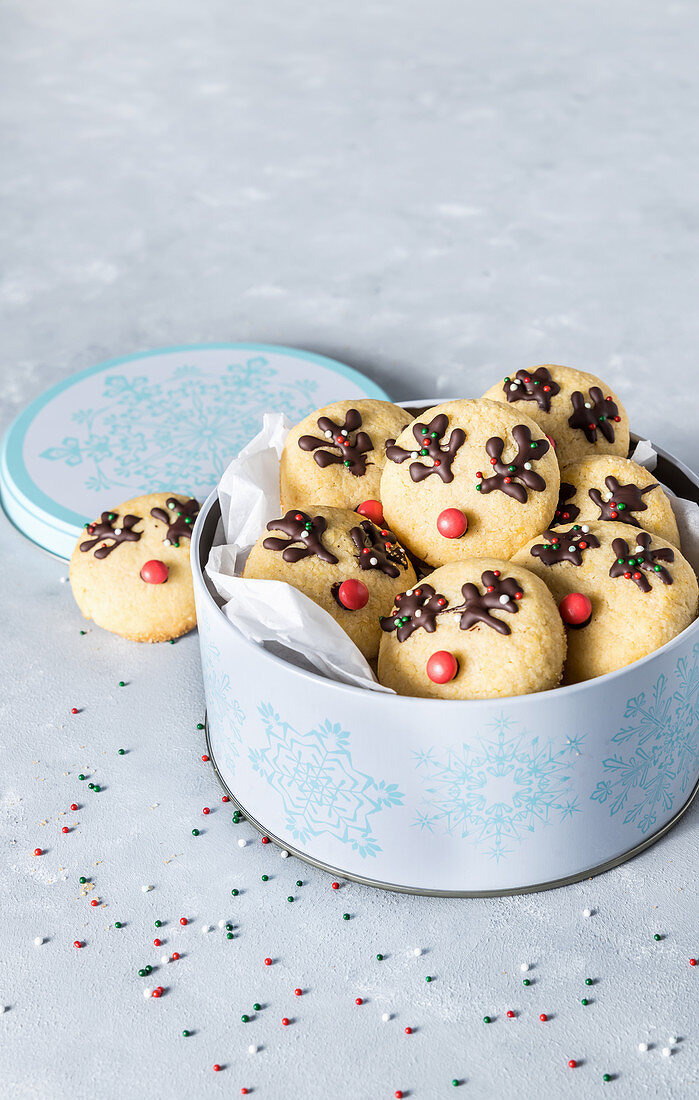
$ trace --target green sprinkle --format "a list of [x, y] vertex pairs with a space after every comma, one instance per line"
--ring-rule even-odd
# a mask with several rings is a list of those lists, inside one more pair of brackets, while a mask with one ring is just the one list
[[258, 1003], [253, 1003], [253, 1008], [255, 1012], [259, 1012], [261, 1009], [261, 1005]]
[[476, 487], [476, 491], [481, 492], [482, 486], [481, 484], [477, 484]]
[[535, 442], [531, 442], [530, 445], [530, 449], [535, 449], [537, 445], [537, 443]]
[[152, 966], [150, 965], [146, 965], [145, 970], [146, 974], [150, 974], [152, 970]]
[[226, 937], [228, 940], [232, 940], [234, 938], [234, 934], [231, 932], [227, 932]]
[[268, 875], [264, 874], [260, 877], [263, 882], [267, 882], [269, 877]]
[[125, 750], [122, 748], [121, 747], [118, 751], [118, 755], [123, 755], [125, 754]]
[[384, 957], [382, 954], [377, 954], [376, 957], [377, 961], [383, 961]]
[[527, 978], [523, 979], [523, 984], [526, 988], [527, 987], [531, 984], [531, 980]]
[[607, 1073], [605, 1073], [602, 1078], [603, 1082], [607, 1083], [611, 1081], [611, 1075]]
[[203, 730], [204, 728], [204, 724], [202, 723], [197, 723], [196, 725], [196, 729], [199, 730]]
[[234, 896], [234, 897], [239, 895], [239, 891], [237, 888], [233, 888], [231, 891], [232, 896]]
[[119, 681], [118, 684], [119, 687], [123, 687], [126, 686], [125, 682], [123, 681]]
[[241, 1020], [244, 1024], [245, 1023], [249, 1022], [250, 1017], [246, 1014], [241, 1015]]
[[227, 931], [231, 931], [233, 930], [233, 926], [231, 923], [227, 923], [225, 927]]
[[192, 830], [192, 835], [196, 837], [197, 836], [199, 835], [199, 830], [195, 828], [193, 829]]
[[116, 929], [120, 929], [123, 927], [122, 922], [117, 921], [114, 926]]
[[146, 976], [146, 972], [145, 969], [141, 969], [138, 971], [138, 975], [141, 977], [145, 977]]
[[486, 1025], [487, 1024], [491, 1023], [491, 1017], [487, 1015], [483, 1017], [483, 1021]]
[[509, 472], [512, 473], [516, 472], [516, 466], [512, 465], [511, 464], [508, 468]]
[[294, 897], [292, 896], [288, 896], [286, 900], [290, 903], [294, 901]]
[[429, 983], [429, 981], [430, 983], [433, 979], [431, 975], [428, 975], [425, 977], [425, 981]]
[[344, 913], [343, 916], [343, 920], [349, 920], [350, 918], [350, 914], [348, 913]]
[[507, 383], [511, 381], [511, 377], [507, 376], [504, 378], [504, 382]]
[[656, 573], [661, 571], [661, 566], [656, 564], [655, 566], [654, 564], [654, 570]]
[[96, 792], [100, 792], [101, 788], [99, 785], [92, 785], [92, 789]]
[[93, 783], [89, 783], [88, 786], [89, 789], [94, 789], [94, 785]]
[[191, 1033], [190, 1031], [185, 1029], [182, 1032], [183, 1037], [189, 1037]]
[[302, 887], [303, 885], [303, 884], [302, 880], [296, 880], [296, 886], [298, 887]]
[[79, 883], [81, 884], [85, 884], [87, 881], [86, 877], [82, 876], [79, 879]]
[[581, 1000], [581, 1004], [584, 1006], [586, 1006], [590, 1003], [589, 1002], [587, 998], [582, 998]]
[[86, 777], [83, 773], [78, 774], [78, 778], [80, 781], [84, 781]]
[[661, 935], [657, 933], [655, 933], [653, 938], [654, 938], [655, 941], [657, 941], [661, 940]]
[[80, 635], [83, 636], [87, 633], [85, 630], [80, 630]]
[[618, 503], [617, 507], [619, 511], [622, 511], [626, 509], [626, 505], [623, 503]]
[[427, 456], [429, 453], [427, 449], [423, 448], [420, 451], [420, 455], [423, 456]]
[[624, 564], [624, 559], [622, 558], [618, 558], [617, 560], [617, 564]]
[[452, 1079], [452, 1083], [451, 1081], [452, 1086], [457, 1087], [459, 1084], [460, 1083], [458, 1079]]
[[108, 518], [111, 521], [113, 521], [116, 517], [115, 513], [109, 513]]
[[585, 983], [587, 986], [591, 986], [593, 983], [593, 979], [589, 978], [587, 978], [585, 979]]
[[350, 461], [348, 460], [344, 460], [343, 465], [348, 468], [349, 468], [350, 464]]
[[154, 923], [156, 928], [160, 928], [162, 926], [163, 922], [160, 920], [155, 920], [155, 922]]

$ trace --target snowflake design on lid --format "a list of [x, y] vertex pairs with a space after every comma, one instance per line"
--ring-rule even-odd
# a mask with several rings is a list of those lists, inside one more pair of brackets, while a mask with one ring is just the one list
[[205, 641], [202, 668], [207, 709], [207, 720], [210, 732], [216, 740], [216, 756], [218, 767], [225, 766], [230, 775], [235, 775], [242, 739], [242, 731], [246, 716], [238, 699], [233, 697], [231, 677], [224, 667], [221, 651], [213, 642]]
[[644, 836], [656, 826], [660, 814], [664, 820], [682, 802], [694, 784], [699, 766], [699, 643], [694, 645], [690, 656], [679, 658], [670, 679], [661, 673], [649, 693], [643, 692], [627, 700], [623, 718], [632, 720], [612, 737], [621, 750], [603, 761], [604, 774], [590, 795], [590, 799], [608, 807], [611, 817], [623, 812], [623, 823], [634, 825]]
[[262, 748], [248, 751], [252, 767], [270, 786], [283, 805], [286, 816], [286, 827], [296, 841], [306, 845], [313, 838], [326, 835], [349, 846], [363, 857], [374, 856], [382, 850], [373, 832], [373, 818], [388, 809], [402, 804], [404, 796], [395, 783], [390, 784], [366, 774], [354, 765], [351, 752], [351, 733], [327, 719], [308, 732], [300, 732], [283, 720], [270, 703], [262, 703], [258, 709], [266, 740]]
[[318, 405], [313, 396], [319, 385], [311, 380], [287, 380], [264, 356], [258, 355], [230, 363], [224, 371], [199, 368], [194, 362], [182, 364], [153, 383], [147, 375], [130, 376], [126, 366], [124, 373], [105, 373], [100, 395], [93, 407], [77, 409], [72, 416], [74, 431], [68, 436], [50, 439], [40, 458], [72, 468], [83, 466], [85, 473], [84, 486], [89, 492], [102, 493], [113, 488], [126, 488], [133, 496], [192, 485], [202, 490], [215, 485], [232, 456], [259, 431], [262, 414], [273, 408], [297, 423]]
[[573, 775], [585, 735], [567, 739], [564, 745], [531, 733], [504, 713], [470, 741], [440, 753], [434, 748], [421, 750], [416, 756], [416, 767], [422, 776], [424, 796], [413, 825], [431, 832], [440, 831], [469, 840], [499, 863], [515, 850], [526, 836], [557, 821], [564, 821], [580, 811], [574, 788]]

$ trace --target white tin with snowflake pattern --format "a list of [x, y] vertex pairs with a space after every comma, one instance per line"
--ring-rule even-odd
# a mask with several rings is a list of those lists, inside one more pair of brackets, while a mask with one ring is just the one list
[[[530, 890], [565, 883], [615, 865], [657, 839], [687, 806], [699, 781], [699, 622], [642, 661], [593, 681], [540, 694], [495, 700], [451, 701], [399, 697], [352, 688], [300, 670], [245, 639], [220, 611], [202, 572], [220, 513], [214, 492], [202, 510], [192, 539], [192, 558], [206, 698], [210, 755], [228, 792], [253, 823], [283, 847], [342, 876], [407, 891], [470, 895]], [[699, 482], [686, 468], [659, 449], [658, 477], [682, 496], [699, 498]]]
[[163, 349], [112, 360], [73, 375], [34, 400], [9, 428], [0, 448], [0, 491], [7, 516], [31, 539], [58, 556], [68, 558], [85, 521], [131, 497], [160, 490], [186, 491], [201, 500], [212, 490], [229, 461], [257, 431], [263, 411], [278, 410], [296, 422], [313, 409], [334, 400], [364, 396], [386, 398], [385, 392], [362, 374], [338, 362], [297, 349], [257, 344], [215, 344]]

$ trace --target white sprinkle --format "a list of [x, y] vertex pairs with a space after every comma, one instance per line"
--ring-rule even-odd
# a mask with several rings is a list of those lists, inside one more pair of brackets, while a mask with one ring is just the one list
[[585, 408], [589, 409], [592, 407], [590, 402], [585, 402]]
[[250, 1044], [248, 1048], [248, 1053], [250, 1054], [254, 1054], [257, 1052], [258, 1048], [255, 1044]]
[[341, 434], [346, 437], [348, 435], [348, 431], [343, 429], [342, 431], [341, 429]]
[[414, 613], [415, 618], [418, 618], [422, 616], [422, 611], [419, 609], [417, 609]]
[[385, 1022], [389, 1022], [391, 1018], [391, 1014], [385, 1011], [382, 1015], [382, 1021]]
[[167, 955], [163, 955], [162, 957], [161, 955], [161, 964], [166, 965], [170, 962], [169, 958]]
[[41, 946], [44, 942], [44, 938], [39, 936], [34, 939], [34, 944], [37, 946]]
[[282, 859], [285, 859], [289, 857], [289, 853], [287, 850], [283, 849], [280, 851], [280, 855]]
[[413, 956], [418, 957], [422, 955], [422, 949], [419, 947], [415, 947], [413, 950]]
[[301, 532], [301, 537], [307, 539], [310, 537], [311, 532], [305, 530]]
[[60, 579], [60, 583], [63, 584], [67, 583], [69, 579], [68, 576], [62, 576]]
[[142, 892], [147, 893], [145, 892], [149, 892], [154, 888], [150, 885], [143, 885], [141, 888]]
[[671, 1045], [676, 1045], [678, 1042], [678, 1037], [675, 1035], [671, 1035], [668, 1039], [668, 1043]]
[[524, 469], [529, 470], [533, 469], [532, 468], [532, 466], [531, 462], [526, 462], [524, 465]]
[[166, 537], [163, 541], [164, 545], [171, 545], [171, 540], [167, 538]]
[[512, 383], [509, 388], [511, 392], [513, 392], [517, 391], [519, 387], [517, 383]]
[[370, 565], [375, 566], [378, 564], [377, 560], [374, 556], [369, 559]]
[[640, 1042], [638, 1045], [638, 1051], [643, 1053], [648, 1051], [649, 1047], [648, 1043], [644, 1042]]
[[413, 590], [411, 589], [406, 591], [406, 595], [410, 596], [411, 595], [413, 594]]
[[634, 554], [640, 554], [644, 552], [644, 548], [638, 545], [637, 545], [634, 550]]
[[209, 924], [203, 924], [202, 929], [201, 928], [202, 934], [206, 934], [212, 931], [213, 930], [213, 926]]
[[242, 848], [246, 846], [247, 844], [247, 840], [241, 837], [238, 841], [238, 846]]
[[568, 547], [568, 551], [572, 553], [573, 551], [574, 553], [576, 549], [575, 545], [571, 545]]
[[418, 456], [418, 452], [416, 451], [412, 451], [411, 454], [411, 458], [416, 459]]
[[326, 430], [324, 433], [324, 434], [326, 438], [332, 438], [332, 434], [333, 434], [331, 430]]
[[114, 532], [113, 532], [115, 536], [120, 536], [122, 532], [123, 531], [119, 528], [114, 528]]
[[589, 532], [589, 526], [587, 525], [582, 525], [581, 530], [585, 533]]
[[218, 925], [219, 929], [223, 929], [225, 927], [226, 921], [222, 919], [218, 921]]
[[148, 988], [144, 988], [143, 991], [143, 995], [145, 999], [152, 997], [152, 994], [153, 990]]
[[588, 908], [587, 908], [583, 910], [583, 916], [587, 918], [589, 918], [592, 914], [592, 910]]
[[502, 604], [507, 604], [509, 601], [509, 596], [505, 594], [504, 594], [499, 597], [499, 602]]
[[7, 1010], [7, 1006], [3, 1005], [0, 1005], [0, 1014], [4, 1014]]
[[530, 967], [528, 963], [524, 962], [520, 964], [520, 971], [525, 972], [529, 971]]
[[672, 1052], [671, 1048], [669, 1047], [664, 1047], [661, 1052], [663, 1057], [667, 1057], [671, 1056]]

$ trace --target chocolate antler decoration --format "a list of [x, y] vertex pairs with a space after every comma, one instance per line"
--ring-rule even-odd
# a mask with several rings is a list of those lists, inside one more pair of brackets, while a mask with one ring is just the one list
[[391, 531], [385, 528], [379, 529], [368, 519], [351, 529], [350, 535], [358, 551], [358, 561], [362, 570], [377, 568], [389, 577], [396, 578], [400, 575], [400, 568], [406, 569], [408, 565], [407, 557]]
[[603, 500], [600, 490], [594, 488], [589, 490], [588, 494], [590, 498], [600, 509], [599, 520], [616, 520], [640, 528], [640, 522], [630, 513], [647, 510], [647, 504], [642, 500], [643, 496], [659, 486], [656, 483], [641, 489], [635, 484], [621, 485], [616, 478], [611, 475], [605, 478], [605, 484], [611, 495], [608, 501]]
[[483, 480], [475, 487], [482, 493], [486, 494], [498, 489], [523, 504], [528, 500], [527, 489], [539, 492], [546, 488], [546, 481], [532, 469], [531, 462], [540, 458], [548, 451], [550, 445], [547, 440], [532, 441], [530, 429], [524, 425], [517, 425], [511, 431], [518, 448], [515, 457], [508, 462], [504, 462], [501, 457], [505, 446], [504, 440], [499, 437], [491, 437], [487, 442], [485, 448], [495, 472], [494, 476], [486, 479], [480, 470], [475, 475]]
[[530, 555], [540, 558], [544, 565], [548, 566], [566, 561], [576, 566], [582, 565], [582, 552], [590, 548], [599, 548], [600, 544], [595, 535], [589, 533], [588, 525], [576, 525], [566, 532], [548, 530], [543, 533], [544, 543], [531, 546]]
[[616, 556], [616, 560], [610, 570], [609, 575], [613, 578], [622, 577], [633, 580], [642, 592], [650, 592], [652, 587], [642, 571], [655, 573], [666, 584], [674, 583], [670, 574], [663, 566], [657, 564], [657, 561], [675, 562], [673, 549], [663, 548], [650, 550], [651, 536], [646, 532], [640, 532], [637, 537], [637, 544], [632, 553], [627, 542], [622, 538], [615, 538], [612, 543], [612, 549]]
[[417, 461], [412, 462], [409, 469], [412, 480], [417, 483], [423, 481], [432, 474], [438, 474], [445, 483], [451, 482], [454, 476], [451, 468], [456, 454], [465, 441], [466, 437], [465, 432], [459, 428], [453, 429], [446, 447], [440, 447], [440, 441], [445, 435], [449, 422], [448, 416], [439, 413], [429, 424], [417, 423], [411, 428], [420, 450], [410, 451], [395, 445], [395, 440], [388, 440], [386, 444], [386, 455], [392, 461], [399, 464], [410, 458], [415, 459], [427, 457], [432, 459], [431, 466]]
[[159, 507], [151, 509], [151, 516], [167, 525], [167, 531], [163, 542], [168, 545], [179, 546], [179, 540], [184, 537], [191, 539], [191, 530], [200, 509], [199, 503], [193, 498], [182, 504], [174, 496], [166, 499], [166, 510]]
[[583, 430], [587, 439], [590, 443], [596, 443], [598, 430], [610, 443], [615, 441], [615, 430], [612, 422], [620, 422], [621, 418], [618, 414], [618, 408], [610, 396], [605, 397], [599, 387], [591, 386], [589, 392], [589, 401], [585, 403], [584, 394], [580, 391], [572, 392], [571, 399], [573, 412], [568, 421], [570, 427]]
[[569, 503], [576, 494], [576, 487], [568, 483], [561, 482], [559, 492], [559, 499], [552, 524], [552, 526], [569, 521], [572, 522], [579, 516], [580, 510], [576, 505]]
[[509, 635], [512, 631], [506, 623], [493, 617], [490, 612], [495, 609], [515, 613], [519, 610], [515, 601], [522, 599], [523, 591], [514, 578], [500, 579], [501, 575], [499, 570], [487, 570], [481, 574], [481, 582], [485, 587], [485, 593], [481, 594], [476, 585], [470, 582], [462, 585], [463, 604], [456, 607], [450, 607], [449, 611], [462, 611], [460, 626], [461, 630], [467, 630], [481, 622], [491, 627], [503, 635]]
[[407, 592], [399, 595], [395, 599], [395, 609], [390, 616], [380, 617], [381, 628], [388, 633], [395, 630], [398, 642], [406, 641], [420, 627], [430, 634], [436, 630], [436, 616], [448, 608], [448, 600], [428, 584], [422, 584]]
[[[114, 522], [118, 520], [117, 514], [112, 512], [102, 512], [100, 521], [84, 525], [89, 536], [95, 536], [90, 540], [80, 543], [80, 550], [85, 553], [97, 545], [98, 547], [94, 552], [94, 558], [105, 559], [120, 543], [138, 541], [141, 537], [142, 532], [137, 532], [133, 530], [134, 525], [140, 521], [141, 517], [129, 514], [124, 516], [120, 527], [114, 526]], [[112, 545], [107, 545], [105, 540], [109, 541]]]
[[[361, 416], [357, 409], [348, 409], [343, 424], [339, 425], [327, 416], [318, 417], [317, 423], [325, 438], [319, 439], [310, 435], [301, 436], [298, 441], [298, 447], [306, 451], [312, 451], [315, 462], [322, 468], [335, 464], [343, 464], [353, 476], [363, 476], [366, 471], [367, 461], [365, 455], [374, 449], [371, 439], [366, 432], [358, 431], [362, 424]], [[356, 434], [354, 442], [348, 437], [351, 432]]]
[[504, 380], [503, 389], [508, 402], [521, 401], [536, 401], [541, 410], [549, 412], [551, 405], [551, 398], [560, 392], [560, 387], [552, 378], [550, 373], [546, 367], [540, 367], [534, 371], [518, 370], [513, 378], [507, 376]]
[[[304, 558], [315, 555], [328, 564], [336, 564], [338, 560], [322, 543], [321, 537], [327, 526], [325, 518], [317, 516], [312, 519], [304, 512], [289, 510], [282, 519], [268, 521], [266, 530], [277, 530], [288, 536], [286, 540], [275, 537], [264, 538], [263, 548], [274, 551], [283, 551], [282, 556], [283, 560], [293, 564]], [[296, 542], [300, 545], [295, 547]]]

